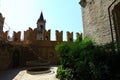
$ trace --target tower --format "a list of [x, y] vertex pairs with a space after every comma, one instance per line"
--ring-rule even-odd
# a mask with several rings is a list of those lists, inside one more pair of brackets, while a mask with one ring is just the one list
[[39, 18], [37, 21], [37, 40], [44, 40], [44, 34], [43, 36], [45, 29], [46, 31], [45, 27], [46, 21], [43, 16], [43, 15], [42, 11]]

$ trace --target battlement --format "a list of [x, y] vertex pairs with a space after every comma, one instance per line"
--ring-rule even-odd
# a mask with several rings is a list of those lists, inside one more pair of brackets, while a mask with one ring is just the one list
[[19, 32], [15, 32], [14, 30], [13, 35], [13, 42], [17, 42], [18, 44], [21, 40], [20, 41], [21, 34], [20, 30]]
[[[51, 38], [51, 30], [50, 29], [48, 30], [44, 30], [43, 34], [44, 38], [43, 40], [37, 40], [37, 28], [34, 29], [30, 28], [28, 30], [24, 31], [24, 35], [22, 36], [24, 36], [24, 40], [22, 42], [25, 44], [30, 44], [35, 42], [36, 41], [52, 41]], [[12, 42], [15, 43], [21, 43], [21, 32], [20, 31], [16, 32], [14, 30], [13, 35], [12, 40], [13, 38]], [[56, 37], [55, 35], [56, 39], [55, 41], [59, 42], [63, 42], [63, 31], [60, 31], [56, 30], [55, 33]], [[66, 32], [67, 36], [67, 40], [68, 42], [72, 42], [73, 40], [73, 32], [66, 31], [68, 32]], [[8, 31], [4, 32], [3, 33], [3, 39], [7, 41], [8, 41]], [[77, 37], [79, 37], [79, 35], [82, 39], [82, 33], [78, 33], [77, 31], [76, 36]]]
[[[23, 44], [31, 44], [37, 41], [37, 42], [40, 41], [50, 41], [48, 42], [52, 41], [51, 38], [51, 32], [50, 28], [49, 30], [46, 30], [46, 26], [45, 25], [46, 21], [43, 16], [43, 15], [42, 11], [41, 14], [38, 20], [37, 21], [37, 27], [33, 29], [29, 27], [29, 29], [25, 31], [24, 32], [24, 36], [23, 34], [24, 38], [25, 39], [21, 40], [21, 31], [15, 32], [14, 30], [13, 35], [13, 37], [9, 39], [12, 39], [10, 40], [9, 40], [8, 31], [4, 32], [3, 31], [4, 17], [3, 19], [1, 12], [0, 15], [0, 21], [1, 19], [0, 23], [1, 21], [0, 26], [0, 35], [1, 39], [6, 41], [11, 41], [14, 45], [14, 43], [17, 44], [15, 43], [20, 44], [18, 43]], [[55, 32], [55, 36], [56, 40], [55, 41], [59, 43], [63, 42], [63, 31], [56, 30]], [[67, 36], [67, 40], [68, 42], [72, 42], [73, 40], [73, 32], [66, 31], [68, 32], [66, 32]], [[76, 35], [78, 38], [78, 35], [81, 35], [82, 38], [82, 36], [81, 33], [77, 33]]]
[[71, 42], [72, 40], [73, 42], [73, 32], [68, 32], [67, 30], [67, 41]]
[[56, 41], [61, 42], [63, 41], [63, 31], [60, 31], [56, 30]]
[[[6, 46], [6, 48], [1, 47], [3, 48], [3, 50], [2, 52], [4, 53], [5, 50], [5, 54], [3, 55], [7, 56], [5, 57], [1, 55], [0, 56], [1, 57], [0, 59], [5, 59], [3, 60], [7, 62], [6, 63], [0, 62], [0, 65], [1, 63], [2, 67], [0, 67], [0, 69], [5, 68], [5, 69], [10, 67], [12, 64], [13, 66], [17, 64], [16, 68], [18, 66], [38, 66], [37, 61], [35, 65], [34, 63], [29, 64], [26, 62], [33, 61], [31, 62], [36, 61], [40, 60], [39, 61], [44, 59], [49, 62], [50, 65], [55, 65], [59, 63], [59, 62], [55, 48], [59, 43], [63, 42], [63, 31], [56, 30], [55, 33], [55, 35], [56, 40], [51, 40], [51, 36], [53, 36], [54, 34], [51, 34], [51, 30], [46, 30], [45, 26], [46, 20], [44, 18], [42, 12], [40, 16], [40, 17], [37, 22], [37, 27], [33, 29], [31, 28], [30, 28], [27, 30], [25, 30], [23, 35], [22, 36], [24, 36], [24, 39], [21, 40], [21, 35], [21, 31], [16, 32], [15, 30], [13, 33], [13, 34], [12, 38], [7, 35], [9, 35], [9, 31], [4, 32], [3, 29], [3, 23], [1, 23], [0, 24], [0, 25], [2, 24], [2, 28], [1, 25], [0, 27], [0, 31], [1, 29], [0, 36], [1, 34], [0, 39], [2, 39], [1, 42], [6, 41], [4, 42], [9, 42], [10, 44], [10, 46]], [[67, 36], [67, 41], [72, 42], [73, 40], [73, 32], [66, 31], [68, 32], [66, 32]], [[80, 34], [82, 38], [82, 36], [81, 33], [76, 33], [77, 38]], [[43, 61], [42, 63], [39, 64], [42, 65]], [[1, 21], [3, 22], [5, 20]], [[1, 13], [0, 16], [1, 18]], [[12, 48], [10, 47], [13, 46]], [[13, 52], [8, 52], [11, 51]], [[5, 65], [6, 67], [3, 66]]]
[[50, 40], [51, 36], [50, 38], [51, 30], [46, 31], [48, 30], [46, 30], [43, 32], [44, 40], [46, 40], [50, 41], [51, 39]]

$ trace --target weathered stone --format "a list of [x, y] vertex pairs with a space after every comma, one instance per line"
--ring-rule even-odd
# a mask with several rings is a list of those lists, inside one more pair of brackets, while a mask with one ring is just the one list
[[[37, 22], [37, 28], [34, 29], [30, 28], [28, 30], [24, 31], [24, 39], [22, 42], [20, 38], [21, 38], [21, 32], [15, 32], [14, 30], [13, 37], [13, 41], [10, 41], [10, 43], [12, 46], [11, 48], [11, 46], [7, 48], [8, 49], [12, 50], [12, 52], [8, 52], [9, 51], [10, 50], [6, 50], [7, 52], [6, 52], [2, 50], [4, 49], [3, 47], [0, 48], [0, 53], [1, 51], [3, 55], [4, 53], [4, 56], [0, 55], [0, 70], [6, 69], [10, 67], [27, 66], [28, 61], [29, 62], [32, 62], [37, 65], [39, 63], [43, 64], [42, 61], [46, 60], [50, 65], [54, 64], [54, 65], [58, 64], [59, 61], [58, 58], [55, 48], [59, 43], [63, 42], [63, 31], [60, 31], [56, 30], [56, 40], [54, 41], [51, 40], [51, 30], [46, 30], [45, 25], [46, 22], [43, 17], [43, 16], [42, 12], [41, 15]], [[68, 32], [67, 33], [67, 41], [73, 41], [73, 31], [72, 33]], [[3, 34], [4, 40], [7, 40], [8, 33], [7, 31]], [[77, 33], [78, 36], [80, 34], [82, 37], [82, 35], [83, 34]], [[38, 27], [42, 28], [39, 31]], [[8, 53], [10, 53], [11, 56], [8, 55]], [[36, 61], [40, 61], [40, 62], [38, 62], [38, 63]], [[4, 47], [6, 47], [5, 44]], [[37, 63], [35, 63], [34, 62], [35, 60], [35, 62]], [[7, 45], [9, 45], [8, 43]], [[31, 66], [33, 66], [32, 64]]]
[[56, 30], [56, 41], [61, 42], [63, 41], [63, 31], [59, 32], [60, 31]]
[[73, 32], [69, 33], [71, 32], [67, 32], [67, 40], [68, 42], [72, 42], [73, 40]]
[[20, 43], [21, 39], [20, 36], [21, 38], [21, 32], [19, 31], [20, 32], [15, 32], [14, 30], [13, 38], [13, 42], [18, 43]]
[[1, 13], [0, 14], [0, 40], [4, 39], [3, 38], [3, 31], [4, 19], [6, 18], [3, 17]]
[[[86, 37], [90, 37], [94, 38], [97, 44], [101, 44], [108, 43], [112, 41], [111, 34], [110, 23], [109, 21], [108, 8], [110, 5], [114, 0], [86, 0], [86, 4], [88, 4], [84, 7], [82, 7], [82, 15], [83, 19], [84, 35]], [[116, 0], [116, 1], [111, 8], [111, 9], [119, 2], [120, 2], [119, 0]], [[114, 26], [113, 29], [114, 31]], [[114, 36], [115, 39], [115, 34]], [[112, 33], [114, 34], [116, 33]]]

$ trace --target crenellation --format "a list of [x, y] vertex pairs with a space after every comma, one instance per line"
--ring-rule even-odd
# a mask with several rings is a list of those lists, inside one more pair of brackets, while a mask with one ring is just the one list
[[24, 44], [29, 44], [29, 30], [25, 31], [24, 32]]
[[43, 33], [44, 37], [44, 40], [46, 40], [50, 41], [51, 39], [50, 40], [51, 36], [50, 38], [51, 30], [47, 30], [49, 31], [45, 30]]
[[15, 32], [14, 30], [13, 35], [13, 42], [18, 43], [22, 42], [21, 41], [20, 36], [21, 38], [21, 32], [19, 31], [20, 32]]
[[3, 39], [4, 41], [8, 41], [8, 31], [4, 31], [6, 32], [3, 32]]
[[[8, 46], [4, 46], [9, 48], [6, 51], [6, 52], [4, 50], [3, 54], [8, 57], [3, 60], [6, 60], [7, 62], [7, 64], [6, 64], [1, 61], [4, 57], [0, 55], [0, 61], [1, 67], [0, 65], [0, 70], [7, 69], [8, 66], [9, 69], [11, 65], [13, 67], [22, 66], [26, 67], [31, 66], [36, 66], [40, 65], [39, 66], [43, 64], [42, 60], [43, 61], [47, 61], [49, 63], [46, 65], [53, 65], [51, 64], [55, 65], [59, 63], [58, 57], [56, 53], [55, 46], [62, 42], [63, 42], [63, 31], [56, 30], [55, 36], [56, 38], [56, 40], [54, 41], [51, 40], [51, 36], [54, 34], [51, 34], [51, 30], [46, 30], [45, 26], [46, 20], [44, 18], [42, 12], [41, 15], [37, 22], [37, 27], [33, 29], [29, 27], [30, 28], [25, 31], [24, 32], [24, 38], [23, 42], [20, 38], [21, 38], [21, 32], [19, 31], [20, 32], [15, 32], [14, 30], [13, 35], [13, 41], [7, 41], [8, 43], [10, 42], [10, 45]], [[73, 41], [73, 32], [67, 32], [67, 35], [68, 41]], [[8, 31], [4, 32], [3, 33], [3, 38], [4, 40], [8, 40]], [[9, 49], [10, 50], [13, 52], [8, 52]], [[11, 57], [8, 55], [10, 54], [11, 56]], [[9, 56], [10, 57], [10, 60], [9, 58], [8, 60]], [[10, 49], [13, 48], [12, 50]], [[4, 47], [3, 49], [5, 49]], [[4, 54], [5, 52], [6, 54]], [[6, 65], [7, 67], [5, 67]], [[39, 64], [38, 63], [39, 61]]]
[[56, 41], [61, 42], [63, 41], [63, 31], [60, 31], [56, 30]]
[[80, 38], [82, 39], [83, 37], [82, 33], [78, 33], [77, 31], [76, 36], [77, 39]]
[[69, 42], [73, 42], [73, 32], [71, 32], [67, 31], [67, 41]]
[[[34, 29], [30, 28], [28, 30], [24, 31], [24, 36], [23, 34], [24, 38], [23, 43], [25, 44], [29, 44], [34, 42], [37, 41], [37, 28]], [[50, 30], [45, 30], [43, 33], [44, 39], [41, 41], [51, 41], [51, 30], [49, 29]], [[63, 31], [60, 31], [56, 30], [56, 40], [54, 41], [61, 42], [63, 41]], [[67, 41], [71, 42], [72, 40], [73, 42], [73, 32], [66, 31], [68, 32], [66, 32], [67, 36]], [[79, 35], [81, 37], [82, 37], [82, 33], [78, 33], [77, 31], [76, 36], [77, 39]], [[18, 37], [18, 35], [15, 31], [14, 34], [15, 37], [17, 34]], [[14, 40], [12, 41], [16, 42], [15, 38], [14, 37], [13, 38]], [[21, 37], [21, 35], [19, 35], [19, 37]], [[19, 38], [17, 37], [16, 37], [18, 40]], [[16, 41], [19, 42], [21, 41]], [[40, 41], [39, 39], [38, 41]]]

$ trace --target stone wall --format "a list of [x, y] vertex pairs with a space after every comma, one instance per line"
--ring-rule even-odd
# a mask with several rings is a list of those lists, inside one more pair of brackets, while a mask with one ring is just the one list
[[20, 43], [21, 39], [20, 40], [21, 34], [20, 30], [19, 32], [15, 32], [14, 30], [13, 37], [13, 42]]
[[51, 30], [46, 31], [48, 30], [46, 30], [43, 32], [44, 40], [46, 40], [50, 41], [51, 37], [50, 38]]
[[4, 42], [5, 41], [0, 41], [0, 70], [4, 70], [10, 68], [11, 66], [12, 58], [12, 54], [11, 53], [13, 52], [12, 48], [13, 50], [13, 46], [8, 43]]
[[4, 41], [8, 41], [8, 31], [4, 32], [3, 33], [3, 39]]
[[73, 40], [73, 32], [69, 33], [71, 32], [67, 32], [67, 41], [72, 42]]
[[[91, 38], [95, 39], [96, 43], [101, 44], [108, 43], [112, 41], [110, 28], [109, 17], [108, 12], [108, 8], [110, 5], [114, 0], [81, 0], [80, 4], [85, 1], [85, 4], [82, 8], [83, 25], [84, 27], [84, 36], [87, 37], [93, 37]], [[119, 2], [119, 0], [115, 1], [118, 2]]]
[[2, 39], [3, 35], [3, 31], [4, 19], [5, 19], [0, 12], [0, 41]]
[[56, 41], [61, 42], [63, 41], [63, 31], [59, 32], [60, 31], [56, 30]]
[[82, 33], [76, 33], [76, 37], [79, 38], [79, 37], [82, 38], [83, 37]]
[[58, 59], [57, 54], [55, 48], [55, 47], [58, 43], [56, 41], [52, 41], [44, 40], [45, 41], [42, 40], [40, 41], [35, 41], [33, 45], [34, 47], [35, 45], [38, 49], [38, 53], [35, 54], [37, 55], [44, 59], [49, 61], [51, 65], [52, 64], [58, 64]]
[[[51, 30], [45, 30], [45, 21], [38, 23], [36, 25], [41, 27], [41, 25], [44, 26], [44, 30], [43, 30], [42, 34], [38, 35], [38, 28], [33, 29], [31, 28], [27, 29], [29, 30], [24, 31], [24, 39], [25, 40], [21, 41], [21, 32], [13, 32], [13, 36], [12, 39], [14, 40], [9, 41], [8, 36], [8, 31], [4, 32], [3, 31], [4, 18], [2, 16], [0, 12], [0, 34], [1, 35], [0, 38], [3, 40], [0, 40], [0, 70], [4, 70], [10, 68], [16, 67], [31, 66], [38, 66], [39, 63], [39, 66], [43, 64], [41, 63], [47, 62], [45, 61], [49, 62], [49, 66], [50, 65], [54, 64], [55, 65], [59, 63], [59, 62], [56, 51], [55, 50], [55, 46], [60, 43], [63, 42], [63, 31], [60, 31], [56, 30], [56, 40], [54, 41], [51, 40]], [[67, 41], [73, 41], [73, 32], [67, 32]], [[43, 36], [42, 40], [37, 38], [41, 36]], [[79, 34], [80, 33], [77, 33], [77, 38]]]
[[[24, 39], [23, 43], [26, 44], [30, 44], [36, 41], [37, 39], [37, 28], [34, 29], [30, 28], [28, 30], [24, 31]], [[43, 41], [47, 41], [45, 40], [51, 41], [51, 30], [44, 30], [43, 33], [43, 37], [44, 35]], [[59, 42], [63, 42], [63, 31], [60, 31], [56, 30], [55, 33], [56, 31], [55, 38], [56, 36], [56, 40], [55, 41]], [[68, 32], [66, 32], [67, 36], [67, 41], [73, 41], [73, 32], [66, 31]], [[76, 33], [76, 38], [79, 37], [77, 35], [79, 34], [83, 35], [80, 33]], [[40, 39], [39, 41], [41, 41]], [[52, 35], [53, 35], [53, 34], [52, 33]]]

